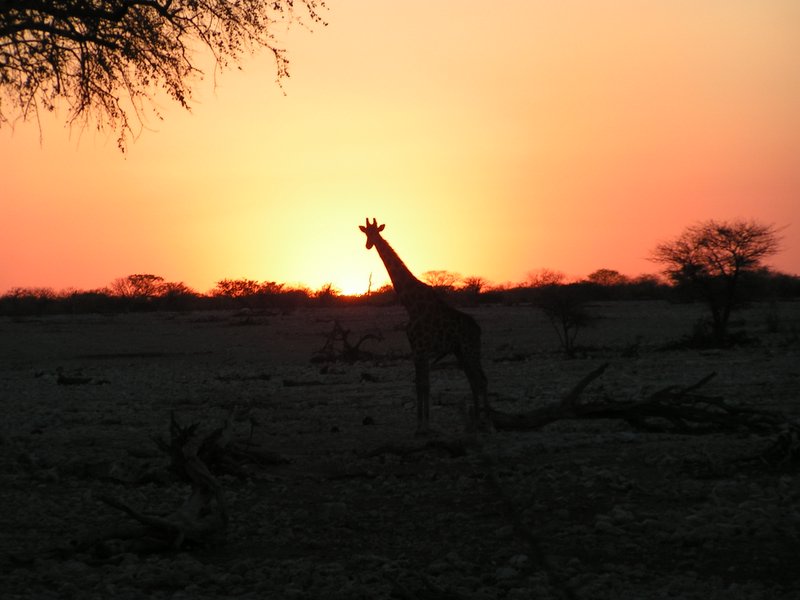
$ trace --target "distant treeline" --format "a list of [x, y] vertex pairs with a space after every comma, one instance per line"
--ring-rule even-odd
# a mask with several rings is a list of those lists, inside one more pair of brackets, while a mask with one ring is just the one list
[[[33, 316], [65, 314], [144, 312], [149, 311], [196, 311], [244, 309], [282, 313], [305, 307], [388, 305], [396, 303], [395, 291], [388, 285], [362, 295], [343, 295], [330, 283], [316, 290], [273, 282], [242, 279], [221, 279], [209, 293], [199, 293], [182, 283], [167, 282], [162, 277], [150, 274], [137, 274], [117, 279], [105, 288], [94, 290], [71, 290], [55, 291], [49, 288], [15, 288], [0, 296], [0, 316]], [[600, 269], [581, 281], [567, 282], [560, 273], [544, 270], [531, 274], [525, 283], [492, 287], [479, 277], [462, 278], [440, 271], [428, 272], [424, 278], [454, 304], [463, 305], [494, 304], [538, 304], [555, 290], [561, 290], [583, 302], [633, 300], [664, 300], [672, 302], [687, 302], [696, 297], [679, 286], [651, 275], [629, 278], [609, 269]], [[774, 300], [800, 298], [800, 276], [762, 269], [742, 276], [740, 301]]]

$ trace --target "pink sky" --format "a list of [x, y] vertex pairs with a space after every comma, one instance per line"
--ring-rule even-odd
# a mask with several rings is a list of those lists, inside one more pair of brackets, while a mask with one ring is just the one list
[[602, 267], [633, 275], [657, 270], [647, 259], [652, 248], [698, 220], [748, 218], [785, 227], [783, 251], [769, 262], [779, 270], [800, 274], [800, 34], [800, 3], [790, 0], [705, 2], [577, 1], [547, 2], [519, 0], [492, 5], [475, 1], [382, 3], [366, 0], [330, 0], [326, 26], [282, 32], [292, 63], [292, 77], [278, 88], [269, 56], [247, 58], [242, 68], [199, 81], [191, 114], [163, 99], [163, 122], [151, 118], [125, 156], [116, 149], [114, 134], [64, 127], [63, 114], [41, 116], [41, 134], [35, 121], [0, 129], [0, 224], [0, 293], [17, 286], [97, 288], [130, 273], [153, 273], [207, 292], [218, 279], [236, 277], [306, 284], [315, 288], [329, 281], [347, 292], [365, 291], [371, 272], [376, 283], [388, 280], [375, 251], [367, 252], [358, 226], [368, 215], [386, 223], [385, 236], [415, 273], [442, 268], [500, 283], [524, 281], [528, 272], [547, 266], [578, 278]]

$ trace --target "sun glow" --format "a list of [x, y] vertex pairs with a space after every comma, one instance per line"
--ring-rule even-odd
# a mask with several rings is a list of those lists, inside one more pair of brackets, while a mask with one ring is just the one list
[[333, 281], [334, 288], [336, 288], [341, 294], [348, 295], [363, 295], [370, 289], [375, 289], [375, 286], [370, 286], [369, 279], [365, 280], [362, 273], [356, 273], [341, 275]]
[[349, 295], [361, 295], [381, 287], [389, 281], [384, 267], [375, 250], [367, 251], [364, 246], [363, 235], [353, 226], [352, 228], [329, 232], [329, 236], [315, 248], [309, 248], [308, 254], [301, 257], [288, 269], [308, 273], [305, 283], [313, 290], [317, 290], [329, 284], [340, 294]]
[[[530, 271], [547, 267], [579, 278], [604, 267], [632, 276], [656, 271], [647, 257], [652, 246], [698, 220], [746, 217], [795, 228], [800, 180], [800, 36], [795, 35], [800, 3], [783, 0], [723, 3], [654, 3], [620, 0], [611, 11], [590, 2], [547, 3], [513, 0], [487, 10], [484, 2], [409, 2], [404, 4], [343, 0], [331, 7], [328, 28], [291, 30], [285, 41], [293, 67], [283, 89], [274, 84], [274, 60], [267, 52], [215, 77], [210, 69], [188, 113], [163, 100], [163, 121], [153, 118], [123, 157], [115, 149], [114, 136], [63, 128], [65, 114], [41, 113], [42, 140], [35, 122], [0, 128], [0, 220], [0, 294], [15, 286], [94, 289], [133, 273], [153, 273], [205, 293], [221, 279], [243, 278], [319, 289], [329, 283], [342, 294], [364, 294], [389, 282], [376, 250], [366, 251], [359, 225], [374, 217], [386, 225], [385, 237], [416, 277], [430, 270], [445, 270], [498, 283], [522, 283]], [[800, 272], [798, 232], [787, 228], [785, 248], [771, 266], [793, 273]]]

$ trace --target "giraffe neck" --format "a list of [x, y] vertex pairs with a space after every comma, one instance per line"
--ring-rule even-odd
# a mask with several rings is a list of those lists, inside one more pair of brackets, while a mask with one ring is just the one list
[[400, 301], [406, 308], [410, 310], [410, 297], [409, 293], [415, 291], [428, 287], [413, 275], [390, 245], [383, 238], [379, 238], [374, 244], [385, 266]]

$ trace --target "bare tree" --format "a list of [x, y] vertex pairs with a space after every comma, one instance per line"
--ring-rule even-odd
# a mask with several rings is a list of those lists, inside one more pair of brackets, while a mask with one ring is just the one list
[[431, 270], [422, 273], [422, 277], [430, 286], [444, 290], [450, 290], [462, 279], [460, 274], [451, 272], [446, 270]]
[[32, 298], [52, 300], [57, 298], [58, 295], [53, 288], [47, 287], [31, 287], [27, 288], [21, 287], [14, 287], [4, 294], [4, 297], [17, 298], [31, 297]]
[[109, 291], [113, 295], [125, 298], [152, 298], [160, 295], [165, 278], [151, 274], [133, 274], [126, 277], [118, 278], [111, 282], [109, 286]]
[[614, 286], [623, 285], [630, 282], [630, 279], [624, 275], [613, 269], [602, 268], [593, 272], [587, 276], [587, 281], [594, 284], [602, 286]]
[[[41, 109], [53, 111], [59, 99], [64, 99], [69, 107], [68, 121], [96, 122], [98, 129], [106, 127], [117, 132], [119, 149], [124, 150], [128, 139], [134, 134], [129, 116], [133, 113], [141, 124], [145, 108], [152, 108], [155, 115], [154, 90], [163, 89], [184, 108], [190, 108], [192, 77], [202, 74], [196, 66], [195, 51], [204, 47], [212, 53], [219, 68], [241, 61], [241, 55], [265, 47], [274, 55], [278, 79], [288, 75], [288, 58], [272, 34], [275, 24], [304, 19], [319, 23], [324, 0], [6, 0], [0, 0], [0, 125], [19, 117], [26, 119], [37, 115]], [[294, 8], [299, 3], [305, 7], [304, 15], [298, 15]]]
[[243, 279], [224, 279], [216, 282], [216, 286], [211, 293], [215, 296], [224, 296], [234, 298], [243, 298], [256, 295], [261, 290], [261, 285], [257, 280]]
[[284, 290], [285, 284], [272, 281], [265, 281], [260, 284], [258, 289], [258, 293], [264, 295], [276, 295], [282, 293]]
[[563, 284], [566, 280], [566, 275], [562, 272], [546, 268], [541, 268], [541, 269], [530, 271], [527, 276], [527, 286], [536, 288]]
[[780, 237], [775, 226], [746, 220], [724, 221], [707, 220], [688, 227], [675, 239], [658, 244], [652, 253], [651, 260], [663, 265], [663, 273], [675, 284], [683, 287], [706, 302], [710, 310], [712, 319], [711, 325], [714, 341], [719, 344], [725, 343], [728, 336], [728, 325], [731, 312], [739, 301], [739, 285], [743, 274], [759, 269], [764, 259], [777, 253], [780, 248]]
[[488, 283], [485, 278], [478, 276], [470, 276], [463, 279], [462, 282], [461, 289], [476, 296], [478, 295], [487, 287]]
[[165, 282], [160, 286], [159, 295], [162, 296], [184, 296], [197, 295], [197, 292], [183, 282]]
[[541, 309], [556, 332], [562, 347], [567, 357], [574, 358], [578, 349], [576, 341], [579, 331], [592, 324], [593, 319], [586, 308], [587, 299], [584, 286], [580, 284], [555, 284], [537, 287], [534, 305]]
[[333, 283], [329, 282], [324, 284], [317, 290], [313, 294], [319, 305], [326, 306], [330, 305], [341, 295], [341, 291], [335, 287]]

